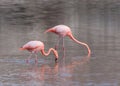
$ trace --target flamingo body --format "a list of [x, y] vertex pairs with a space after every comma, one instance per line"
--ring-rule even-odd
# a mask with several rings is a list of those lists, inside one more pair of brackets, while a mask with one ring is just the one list
[[31, 41], [27, 43], [23, 46], [23, 48], [27, 48], [32, 47], [32, 48], [41, 47], [42, 46], [43, 47], [44, 46], [43, 42], [39, 41]]
[[28, 51], [33, 53], [35, 52], [39, 52], [37, 51], [44, 49], [44, 45], [43, 42], [39, 41], [31, 41], [29, 42], [24, 45], [23, 44], [23, 48], [22, 46], [21, 49], [25, 50], [29, 50]]
[[66, 36], [67, 36], [68, 33], [71, 32], [70, 28], [68, 26], [62, 25], [58, 25], [52, 28], [53, 30], [54, 28], [54, 32], [55, 32], [59, 35], [63, 37]]

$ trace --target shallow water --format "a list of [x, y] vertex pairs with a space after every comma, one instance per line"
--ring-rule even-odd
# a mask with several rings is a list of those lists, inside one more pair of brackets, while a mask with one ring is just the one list
[[[66, 0], [35, 0], [35, 2], [26, 0], [19, 0], [21, 1], [16, 0], [12, 1], [2, 0], [0, 3], [0, 12], [1, 10], [0, 19], [0, 77], [0, 86], [120, 86], [120, 57], [119, 59], [120, 53], [120, 44], [119, 46], [120, 41], [119, 36], [120, 36], [119, 23], [120, 21], [119, 16], [120, 10], [119, 12], [120, 7], [117, 0], [113, 1], [114, 0], [105, 1], [107, 0], [69, 0], [69, 2]], [[19, 51], [19, 47], [20, 47], [27, 42], [33, 40], [39, 40], [44, 42], [46, 52], [50, 47], [54, 47], [58, 38], [57, 35], [51, 33], [45, 34], [43, 33], [45, 30], [59, 24], [63, 24], [68, 25], [71, 29], [75, 38], [81, 41], [86, 43], [91, 47], [92, 53], [90, 57], [87, 57], [87, 50], [84, 46], [76, 44], [72, 40], [67, 37], [66, 36], [64, 40], [65, 46], [65, 53], [62, 49], [62, 45], [60, 43], [58, 50], [59, 54], [59, 58], [58, 63], [54, 63], [54, 56], [55, 55], [51, 54], [47, 57], [41, 55], [41, 53], [38, 53], [38, 59], [39, 57], [38, 63], [35, 63], [33, 55], [33, 57], [28, 64], [25, 60], [29, 57], [29, 52], [25, 51]]]
[[65, 58], [59, 57], [61, 58], [58, 63], [55, 63], [53, 57], [54, 56], [48, 56], [48, 58], [45, 58], [40, 56], [38, 63], [39, 64], [35, 64], [33, 59], [28, 63], [25, 62], [25, 58], [28, 56], [23, 55], [25, 56], [1, 56], [0, 63], [0, 85], [3, 86], [26, 86], [63, 86], [61, 85], [69, 86], [67, 85], [76, 86], [119, 86], [120, 75], [119, 70], [120, 70], [119, 65], [120, 67], [119, 60], [120, 60], [119, 57], [109, 56], [106, 55], [106, 56], [103, 55], [87, 57], [85, 56], [66, 56]]

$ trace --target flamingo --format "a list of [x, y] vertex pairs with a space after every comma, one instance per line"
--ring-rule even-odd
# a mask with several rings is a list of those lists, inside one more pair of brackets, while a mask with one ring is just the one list
[[91, 53], [91, 50], [87, 44], [79, 41], [72, 35], [72, 31], [71, 31], [70, 27], [69, 27], [65, 25], [59, 25], [55, 26], [46, 30], [45, 33], [50, 32], [52, 32], [58, 35], [59, 35], [59, 40], [58, 40], [56, 45], [55, 48], [56, 49], [60, 40], [62, 39], [63, 40], [63, 45], [62, 43], [63, 46], [63, 50], [64, 48], [64, 39], [63, 39], [66, 35], [67, 36], [75, 42], [79, 44], [81, 44], [85, 46], [88, 50], [88, 55], [92, 54]]
[[55, 56], [55, 62], [57, 62], [58, 56], [58, 54], [56, 50], [52, 48], [49, 49], [48, 52], [45, 52], [44, 47], [44, 43], [40, 41], [30, 41], [24, 45], [19, 49], [22, 50], [26, 50], [30, 52], [31, 52], [31, 54], [29, 58], [27, 59], [27, 63], [28, 61], [31, 57], [32, 54], [35, 54], [36, 56], [36, 60], [34, 61], [38, 61], [36, 53], [40, 51], [42, 54], [42, 55], [47, 56], [49, 55], [52, 50]]

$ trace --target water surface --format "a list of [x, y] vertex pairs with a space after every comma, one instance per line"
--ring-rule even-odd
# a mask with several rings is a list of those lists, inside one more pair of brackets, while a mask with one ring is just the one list
[[[16, 0], [12, 1], [2, 0], [0, 3], [0, 41], [0, 86], [119, 86], [120, 76], [120, 60], [119, 56], [120, 46], [119, 32], [120, 32], [119, 28], [120, 16], [119, 18], [120, 11], [119, 0], [79, 0], [73, 1], [75, 0], [69, 0], [69, 2], [66, 0], [35, 0], [36, 1], [28, 0], [19, 0], [21, 1]], [[51, 54], [47, 57], [41, 55], [41, 53], [38, 53], [39, 60], [37, 65], [34, 61], [34, 55], [28, 64], [24, 60], [29, 57], [29, 52], [25, 51], [19, 51], [19, 47], [31, 40], [39, 40], [44, 42], [46, 52], [50, 47], [54, 47], [58, 39], [57, 35], [51, 33], [45, 34], [43, 33], [45, 30], [59, 24], [63, 24], [68, 25], [71, 29], [75, 38], [81, 41], [86, 43], [91, 47], [92, 53], [90, 57], [87, 57], [87, 49], [83, 46], [77, 44], [67, 37], [64, 38], [65, 44], [65, 57], [62, 48], [62, 44], [58, 49], [59, 55], [59, 59], [58, 63], [54, 63], [54, 56], [55, 55]]]

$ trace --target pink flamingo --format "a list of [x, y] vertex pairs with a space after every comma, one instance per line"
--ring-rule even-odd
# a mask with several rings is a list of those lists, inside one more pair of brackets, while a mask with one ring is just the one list
[[22, 50], [29, 50], [27, 51], [31, 52], [31, 54], [29, 58], [27, 59], [27, 63], [28, 61], [31, 57], [32, 54], [35, 54], [36, 56], [36, 60], [34, 61], [38, 61], [36, 53], [40, 51], [42, 54], [42, 55], [47, 56], [49, 55], [52, 50], [55, 56], [55, 62], [56, 62], [58, 58], [58, 54], [56, 50], [52, 48], [49, 49], [47, 53], [44, 51], [44, 43], [40, 41], [30, 41], [24, 45], [19, 49]]
[[45, 31], [45, 34], [47, 32], [51, 32], [55, 33], [59, 35], [59, 39], [55, 47], [55, 50], [57, 48], [58, 44], [61, 39], [63, 40], [63, 50], [64, 48], [64, 42], [63, 38], [66, 36], [70, 37], [70, 39], [71, 39], [76, 42], [76, 43], [81, 44], [87, 47], [88, 51], [88, 55], [92, 54], [91, 53], [91, 51], [89, 47], [86, 43], [81, 42], [76, 39], [75, 38], [72, 34], [72, 32], [68, 26], [64, 25], [58, 25], [56, 26], [55, 26]]

